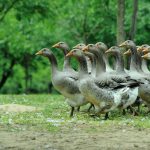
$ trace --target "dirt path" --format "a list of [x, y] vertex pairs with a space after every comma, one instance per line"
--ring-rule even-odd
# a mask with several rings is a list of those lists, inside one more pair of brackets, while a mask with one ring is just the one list
[[86, 127], [85, 123], [84, 125], [76, 127], [72, 125], [72, 128], [68, 128], [64, 127], [59, 132], [55, 133], [46, 132], [28, 131], [11, 132], [5, 131], [0, 131], [0, 150], [32, 150], [39, 150], [47, 149], [52, 150], [86, 150], [101, 150], [99, 149], [106, 150], [104, 149], [111, 150], [129, 150], [133, 149], [140, 150], [149, 150], [150, 148], [150, 129], [143, 129], [141, 130], [133, 128], [128, 127], [124, 129], [122, 128], [111, 127], [104, 130], [96, 130], [93, 132], [86, 130], [82, 130]]

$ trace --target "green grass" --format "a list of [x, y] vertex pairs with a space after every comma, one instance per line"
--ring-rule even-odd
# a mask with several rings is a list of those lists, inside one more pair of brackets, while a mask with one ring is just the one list
[[104, 121], [100, 118], [95, 118], [89, 117], [88, 113], [84, 112], [84, 110], [87, 110], [88, 106], [86, 106], [82, 107], [80, 112], [75, 112], [74, 118], [70, 118], [69, 115], [70, 111], [70, 107], [65, 103], [64, 98], [63, 96], [57, 95], [52, 95], [48, 94], [50, 95], [0, 95], [0, 105], [5, 104], [18, 104], [30, 106], [35, 106], [37, 109], [37, 111], [31, 112], [16, 113], [14, 112], [6, 112], [0, 111], [0, 130], [18, 131], [19, 130], [31, 130], [56, 132], [59, 131], [63, 128], [65, 127], [67, 128], [71, 128], [75, 125], [86, 124], [86, 128], [84, 128], [84, 130], [95, 132], [100, 129], [105, 129], [109, 127], [114, 127], [123, 128], [127, 126], [135, 127], [140, 129], [145, 128], [150, 128], [150, 115], [145, 114], [146, 110], [146, 108], [142, 107], [142, 113], [140, 113], [140, 116], [133, 116], [129, 114], [122, 116], [121, 111], [120, 113], [117, 109], [116, 111], [111, 113], [110, 118], [109, 120], [105, 121]]

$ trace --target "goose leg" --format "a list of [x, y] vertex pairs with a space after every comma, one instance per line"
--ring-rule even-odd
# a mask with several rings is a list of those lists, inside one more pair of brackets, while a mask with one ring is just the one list
[[131, 106], [130, 107], [131, 111], [132, 109], [133, 115], [134, 116], [138, 116], [139, 115], [137, 111]]
[[109, 117], [109, 113], [108, 111], [105, 115], [104, 120], [107, 120]]
[[128, 105], [127, 110], [130, 110], [130, 113], [133, 113], [133, 110], [131, 106], [129, 106]]
[[74, 109], [74, 107], [71, 107], [70, 117], [73, 117]]
[[80, 111], [80, 107], [81, 106], [77, 107], [77, 111], [79, 112]]
[[138, 110], [136, 111], [140, 112], [140, 105], [142, 104], [138, 104]]
[[89, 106], [88, 111], [89, 113], [92, 107], [95, 108], [93, 104], [91, 102], [90, 108]]
[[123, 109], [122, 115], [126, 115], [126, 111], [127, 110]]

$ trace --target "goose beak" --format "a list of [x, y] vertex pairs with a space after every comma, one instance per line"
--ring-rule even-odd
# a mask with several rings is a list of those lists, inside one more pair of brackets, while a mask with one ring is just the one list
[[149, 58], [148, 55], [149, 54], [146, 54], [142, 56], [142, 58], [147, 59]]
[[130, 49], [123, 54], [125, 55], [130, 55], [131, 53]]
[[143, 49], [144, 54], [145, 53], [150, 51], [148, 50], [150, 49], [147, 48]]
[[55, 44], [51, 47], [54, 48], [59, 48], [59, 44], [57, 44], [59, 43]]
[[112, 52], [111, 49], [109, 49], [104, 53], [108, 53]]
[[68, 57], [73, 56], [73, 52], [71, 51], [65, 56]]
[[78, 46], [74, 46], [73, 49], [78, 49]]
[[83, 52], [88, 51], [88, 46], [86, 46], [82, 48], [82, 50]]
[[137, 47], [137, 51], [139, 51], [139, 52], [143, 50], [140, 46], [138, 49]]
[[40, 51], [39, 51], [34, 55], [42, 55], [43, 53], [41, 49]]
[[123, 43], [118, 46], [120, 47], [126, 47], [126, 42], [123, 42]]

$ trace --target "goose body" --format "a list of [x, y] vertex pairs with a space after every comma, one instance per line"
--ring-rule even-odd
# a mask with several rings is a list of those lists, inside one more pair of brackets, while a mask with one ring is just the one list
[[[74, 107], [76, 107], [84, 105], [88, 103], [88, 102], [85, 98], [81, 93], [79, 89], [78, 82], [78, 78], [72, 75], [72, 71], [70, 74], [68, 71], [62, 71], [58, 70], [57, 60], [56, 59], [54, 55], [49, 49], [45, 48], [36, 53], [38, 55], [42, 55], [48, 58], [51, 64], [52, 74], [52, 83], [56, 90], [58, 90], [61, 94], [67, 98], [66, 100], [67, 102], [73, 109], [74, 111]], [[72, 113], [71, 115], [73, 115]]]
[[[150, 83], [146, 83], [141, 85], [140, 84], [139, 90], [139, 94], [140, 96], [147, 106], [150, 113]], [[150, 61], [150, 53], [145, 54], [143, 57], [142, 55], [143, 59], [149, 59]]]
[[[115, 46], [113, 46], [107, 50], [106, 53], [110, 53], [116, 57], [116, 70], [114, 71], [116, 75], [117, 74], [118, 74], [125, 78], [129, 78], [127, 82], [130, 82], [130, 80], [132, 81], [130, 76], [125, 72], [124, 67], [124, 63], [122, 54], [119, 47]], [[133, 104], [134, 104], [137, 99], [138, 95], [138, 86], [134, 87], [129, 87], [127, 91], [129, 92], [125, 93], [123, 97], [122, 98], [121, 107], [124, 109]]]
[[[143, 53], [148, 53], [150, 48], [150, 46], [148, 44], [144, 44], [138, 48], [138, 52], [139, 52], [141, 56], [145, 54]], [[142, 59], [142, 69], [144, 73], [149, 74], [150, 74], [150, 72], [147, 65], [147, 60], [146, 59]]]
[[[131, 58], [132, 68], [134, 71], [131, 70], [130, 73], [130, 75], [132, 75], [131, 77], [138, 80], [139, 81], [144, 83], [142, 85], [141, 83], [138, 89], [138, 94], [141, 99], [146, 103], [149, 109], [150, 112], [150, 91], [149, 93], [150, 87], [150, 81], [148, 75], [143, 72], [142, 71], [142, 70], [139, 65], [141, 64], [138, 61], [137, 52], [135, 48], [135, 45], [133, 41], [128, 40], [126, 41], [120, 45], [122, 46], [126, 46], [124, 47], [129, 46], [127, 47], [131, 49], [131, 54], [132, 52]], [[146, 55], [147, 57], [149, 56], [147, 55]], [[144, 58], [146, 58], [145, 56]]]
[[[91, 76], [87, 74], [87, 70], [86, 61], [83, 52], [77, 49], [73, 49], [75, 50], [71, 50], [67, 55], [68, 56], [73, 56], [77, 58], [79, 62], [82, 69], [80, 70], [79, 75], [79, 79], [80, 85], [79, 83], [79, 88], [82, 94], [90, 103], [94, 104], [97, 113], [106, 113], [115, 109], [121, 106], [122, 102], [124, 102], [125, 97], [127, 97], [130, 99], [134, 99], [135, 102], [135, 100], [137, 95], [128, 96], [130, 95], [129, 91], [131, 92], [130, 88], [126, 86], [125, 86], [121, 88], [112, 88], [108, 86], [103, 86], [99, 84], [101, 82], [99, 78], [95, 77], [91, 77]], [[132, 91], [135, 93], [136, 90]]]

